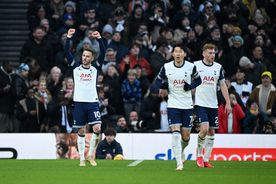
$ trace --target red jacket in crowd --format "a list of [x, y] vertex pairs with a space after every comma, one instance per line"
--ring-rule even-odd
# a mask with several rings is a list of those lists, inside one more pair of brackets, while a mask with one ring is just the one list
[[[240, 105], [238, 104], [237, 104], [232, 107], [233, 121], [232, 133], [241, 133], [241, 125], [240, 121], [245, 117], [245, 114], [242, 109]], [[220, 133], [228, 133], [228, 116], [226, 112], [225, 111], [225, 105], [220, 105], [218, 109], [218, 114], [219, 128], [217, 132]]]

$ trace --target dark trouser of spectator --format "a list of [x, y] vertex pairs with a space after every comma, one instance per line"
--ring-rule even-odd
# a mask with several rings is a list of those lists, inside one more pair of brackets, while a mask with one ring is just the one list
[[[13, 114], [4, 113], [0, 113], [0, 133], [16, 132], [14, 131], [17, 130], [17, 132], [19, 132], [19, 128], [20, 122], [18, 123], [16, 119]], [[18, 128], [18, 129], [15, 129], [15, 127]]]

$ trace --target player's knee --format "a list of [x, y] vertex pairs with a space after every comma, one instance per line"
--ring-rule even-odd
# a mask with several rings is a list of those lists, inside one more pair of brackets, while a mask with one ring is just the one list
[[95, 124], [93, 127], [93, 132], [97, 134], [100, 134], [101, 132], [101, 124]]
[[215, 130], [214, 129], [210, 129], [208, 132], [208, 136], [210, 136], [214, 137], [215, 133]]

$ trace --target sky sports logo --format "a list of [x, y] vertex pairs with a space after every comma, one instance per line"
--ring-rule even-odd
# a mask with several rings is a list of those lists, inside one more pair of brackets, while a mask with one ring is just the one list
[[211, 160], [237, 161], [276, 161], [276, 148], [214, 148], [212, 154]]
[[[210, 160], [229, 161], [276, 161], [276, 148], [214, 148], [212, 152], [212, 156], [211, 156]], [[175, 160], [172, 149], [168, 149], [166, 153], [159, 153], [155, 155], [155, 160]], [[196, 159], [196, 155], [192, 153], [187, 153], [186, 151], [186, 160], [194, 160]]]

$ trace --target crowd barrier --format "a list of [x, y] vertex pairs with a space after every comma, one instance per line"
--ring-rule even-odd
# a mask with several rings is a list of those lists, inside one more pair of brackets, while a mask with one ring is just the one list
[[[61, 158], [78, 159], [77, 144], [77, 134], [0, 134], [0, 158], [31, 159], [57, 159]], [[233, 134], [215, 134], [215, 142], [211, 160], [219, 160], [258, 161], [276, 161], [276, 135], [255, 135]], [[167, 133], [165, 134], [161, 133], [159, 134], [117, 134], [116, 140], [122, 144], [125, 159], [138, 160], [170, 160], [174, 159], [173, 153], [171, 149], [171, 134]], [[192, 134], [191, 136], [190, 143], [186, 149], [186, 160], [196, 160], [196, 146], [197, 134]], [[86, 147], [88, 147], [91, 134], [86, 135]], [[86, 149], [87, 154], [88, 149]]]

